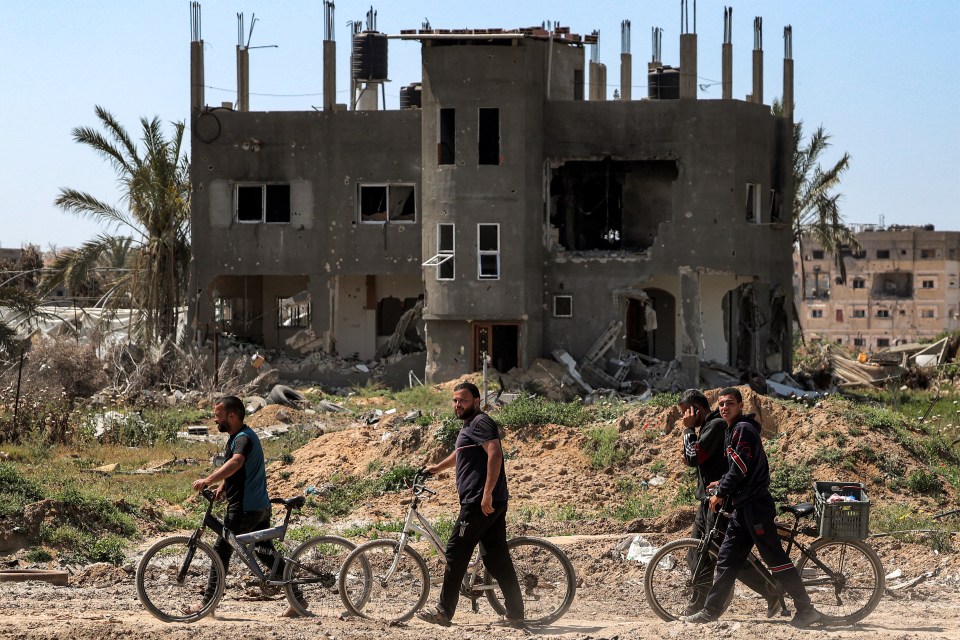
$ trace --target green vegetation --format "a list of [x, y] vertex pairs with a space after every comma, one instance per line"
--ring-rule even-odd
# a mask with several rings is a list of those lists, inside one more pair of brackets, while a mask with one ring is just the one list
[[586, 422], [588, 415], [579, 399], [569, 403], [553, 402], [540, 397], [522, 395], [506, 406], [496, 415], [496, 419], [503, 427], [514, 428], [554, 424], [572, 427], [580, 426]]
[[652, 396], [648, 401], [650, 405], [662, 408], [670, 408], [676, 406], [679, 401], [681, 395], [678, 391], [674, 393], [658, 393]]
[[633, 450], [620, 443], [619, 433], [616, 427], [595, 427], [587, 429], [585, 433], [587, 440], [585, 451], [591, 461], [592, 466], [596, 469], [604, 469], [621, 465], [627, 461]]
[[644, 484], [639, 483], [629, 478], [621, 478], [617, 483], [618, 493], [622, 497], [622, 501], [604, 511], [604, 515], [619, 521], [629, 521], [639, 518], [649, 518], [658, 516], [662, 511], [663, 506], [658, 499], [653, 498]]
[[873, 505], [870, 516], [870, 529], [872, 533], [889, 533], [896, 539], [908, 542], [925, 544], [940, 552], [953, 552], [952, 535], [960, 531], [960, 518], [936, 520], [931, 516], [917, 512], [908, 505], [896, 503]]

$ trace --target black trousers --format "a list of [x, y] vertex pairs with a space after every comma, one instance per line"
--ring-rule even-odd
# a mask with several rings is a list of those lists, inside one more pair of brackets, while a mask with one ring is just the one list
[[504, 597], [507, 618], [522, 620], [524, 612], [522, 596], [516, 572], [506, 544], [506, 521], [507, 503], [494, 503], [494, 512], [488, 516], [483, 514], [480, 503], [461, 504], [461, 510], [445, 550], [446, 564], [439, 606], [449, 619], [453, 618], [460, 595], [460, 587], [473, 553], [478, 544], [482, 544], [484, 564], [498, 583]]
[[793, 599], [797, 612], [803, 612], [813, 608], [800, 576], [792, 562], [784, 551], [774, 523], [775, 507], [773, 499], [768, 494], [737, 507], [733, 513], [718, 555], [715, 579], [706, 599], [704, 610], [715, 616], [720, 615], [733, 589], [738, 575], [754, 545], [763, 561], [784, 590]]
[[[700, 569], [695, 577], [694, 584], [694, 590], [691, 596], [691, 603], [698, 604], [702, 607], [713, 581], [715, 565], [712, 555], [707, 554], [700, 563]], [[736, 576], [742, 583], [765, 598], [770, 596], [770, 585], [751, 563], [745, 562]], [[705, 532], [712, 528], [719, 515], [711, 510], [707, 501], [701, 501], [695, 516], [694, 524], [690, 534], [692, 538], [702, 538]], [[687, 561], [691, 571], [695, 570], [698, 560], [696, 550], [689, 550]], [[722, 533], [725, 529], [727, 523], [726, 518], [721, 518], [718, 525]]]
[[[271, 528], [271, 508], [252, 511], [244, 511], [235, 507], [228, 507], [224, 520], [224, 526], [235, 535]], [[255, 553], [266, 569], [265, 573], [269, 573], [273, 565], [275, 548], [272, 539], [255, 544], [254, 549]], [[214, 550], [220, 558], [225, 570], [225, 577], [229, 572], [229, 563], [234, 550], [224, 538], [218, 537], [214, 545]], [[216, 589], [216, 577], [212, 567], [205, 592], [205, 600], [211, 598]], [[281, 559], [277, 574], [282, 576], [284, 564]]]

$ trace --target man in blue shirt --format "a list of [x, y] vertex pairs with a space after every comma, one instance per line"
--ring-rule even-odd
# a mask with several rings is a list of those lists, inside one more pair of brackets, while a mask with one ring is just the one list
[[474, 550], [481, 542], [484, 549], [483, 561], [503, 592], [506, 611], [506, 625], [523, 627], [523, 602], [516, 572], [508, 551], [506, 533], [506, 515], [509, 495], [507, 487], [498, 425], [481, 410], [479, 389], [472, 383], [464, 382], [455, 386], [453, 401], [456, 416], [465, 422], [456, 439], [455, 450], [441, 462], [425, 467], [426, 473], [435, 474], [454, 465], [461, 509], [445, 551], [446, 563], [440, 601], [435, 610], [422, 612], [417, 616], [428, 622], [449, 627], [458, 602], [461, 583]]
[[[224, 452], [225, 463], [206, 477], [193, 481], [192, 488], [198, 492], [222, 480], [214, 492], [217, 499], [226, 499], [228, 505], [223, 525], [235, 535], [271, 528], [271, 507], [266, 485], [265, 463], [262, 446], [255, 432], [244, 424], [245, 409], [241, 400], [235, 396], [228, 396], [221, 399], [214, 405], [215, 420], [219, 431], [229, 435]], [[275, 549], [272, 540], [257, 543], [255, 550], [261, 561], [268, 567], [273, 566]], [[214, 547], [226, 570], [233, 552], [232, 546], [223, 538], [219, 536]], [[205, 593], [205, 600], [211, 597], [216, 590], [215, 575], [212, 571]], [[296, 615], [291, 607], [285, 615]], [[283, 568], [282, 563], [279, 571], [282, 576]]]

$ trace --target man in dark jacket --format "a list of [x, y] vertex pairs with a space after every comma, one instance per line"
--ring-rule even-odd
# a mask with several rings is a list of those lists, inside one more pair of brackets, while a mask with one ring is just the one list
[[483, 562], [498, 583], [503, 594], [506, 612], [505, 625], [523, 627], [524, 604], [516, 572], [508, 551], [506, 533], [506, 514], [509, 497], [498, 425], [480, 409], [480, 390], [472, 383], [464, 382], [455, 386], [453, 402], [456, 416], [464, 421], [456, 441], [455, 450], [441, 462], [426, 467], [425, 471], [433, 475], [449, 467], [456, 467], [456, 482], [461, 508], [445, 551], [446, 563], [439, 603], [435, 610], [421, 611], [417, 616], [424, 621], [449, 627], [456, 609], [462, 582], [475, 547], [482, 542], [484, 551]]
[[[695, 495], [699, 503], [690, 537], [700, 538], [713, 527], [718, 515], [708, 507], [706, 486], [720, 480], [728, 468], [724, 452], [724, 439], [727, 426], [718, 409], [710, 412], [708, 400], [698, 389], [688, 389], [682, 394], [678, 404], [684, 428], [683, 435], [683, 456], [685, 464], [698, 470], [698, 479]], [[702, 610], [707, 595], [708, 585], [712, 582], [715, 565], [711, 556], [707, 555], [699, 562], [700, 566], [697, 570], [698, 559], [696, 553], [691, 551], [687, 559], [691, 571], [698, 571], [694, 581], [695, 588], [683, 615], [691, 615]], [[768, 584], [750, 563], [745, 563], [738, 577], [743, 583], [767, 600], [767, 617], [772, 617], [781, 607], [781, 596], [769, 592]], [[721, 519], [718, 525], [722, 532], [726, 526], [726, 519]]]
[[775, 504], [769, 490], [770, 478], [768, 462], [761, 440], [760, 426], [751, 415], [744, 415], [742, 394], [735, 387], [721, 390], [718, 403], [720, 414], [727, 426], [725, 433], [725, 449], [729, 468], [720, 480], [709, 484], [707, 488], [716, 488], [716, 494], [709, 499], [710, 509], [716, 512], [725, 504], [734, 510], [718, 555], [715, 580], [700, 612], [679, 618], [684, 622], [703, 623], [712, 622], [719, 618], [732, 591], [738, 574], [754, 545], [772, 574], [794, 601], [796, 613], [790, 624], [803, 629], [820, 620], [821, 614], [814, 608], [795, 567], [783, 549], [774, 522]]

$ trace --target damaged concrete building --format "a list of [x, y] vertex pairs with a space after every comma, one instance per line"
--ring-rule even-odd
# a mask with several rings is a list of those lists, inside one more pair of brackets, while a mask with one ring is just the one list
[[960, 231], [935, 231], [934, 226], [900, 226], [854, 225], [860, 250], [844, 249], [841, 256], [845, 269], [844, 279], [836, 259], [809, 237], [804, 237], [802, 255], [795, 253], [797, 306], [802, 328], [808, 340], [823, 340], [847, 346], [862, 352], [882, 350], [902, 344], [931, 339], [944, 332], [960, 330]]
[[[241, 85], [238, 105], [204, 107], [202, 41], [196, 31], [192, 45], [193, 133], [192, 143], [194, 291], [191, 316], [202, 340], [216, 327], [273, 348], [298, 331], [309, 327], [327, 352], [368, 360], [391, 334], [403, 312], [422, 300], [427, 380], [447, 380], [478, 369], [485, 354], [497, 370], [528, 366], [536, 358], [562, 349], [579, 361], [591, 360], [600, 383], [621, 381], [629, 358], [677, 361], [687, 383], [696, 384], [702, 359], [757, 372], [790, 368], [791, 249], [792, 63], [789, 27], [784, 33], [784, 117], [773, 115], [763, 100], [763, 54], [759, 19], [754, 23], [753, 92], [744, 100], [732, 98], [732, 15], [726, 15], [722, 99], [697, 99], [697, 34], [683, 29], [679, 69], [662, 64], [656, 39], [645, 99], [630, 99], [629, 22], [624, 22], [623, 85], [616, 101], [594, 86], [606, 73], [595, 54], [595, 37], [572, 34], [569, 29], [416, 30], [388, 36], [371, 29], [354, 32], [352, 104], [336, 105], [332, 40], [324, 42], [324, 109], [298, 112], [248, 112]], [[401, 110], [378, 110], [377, 89], [386, 75], [386, 47], [388, 40], [420, 42], [423, 75], [401, 91]]]

